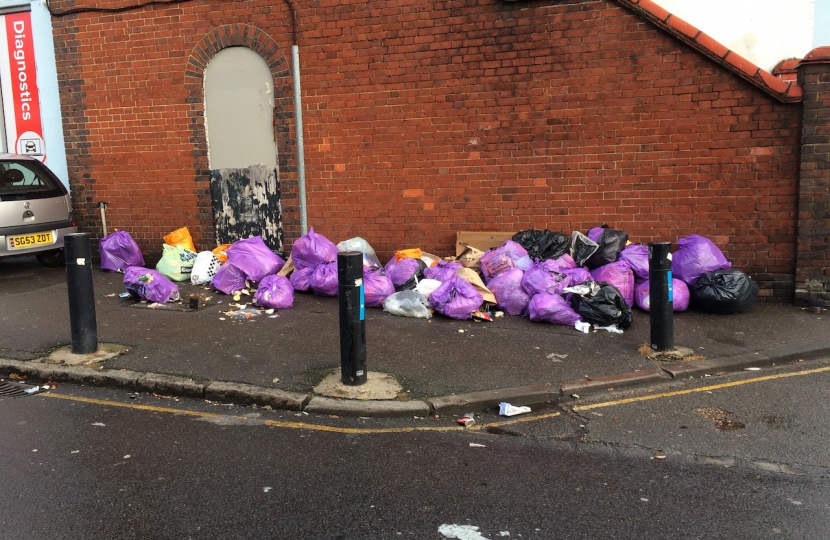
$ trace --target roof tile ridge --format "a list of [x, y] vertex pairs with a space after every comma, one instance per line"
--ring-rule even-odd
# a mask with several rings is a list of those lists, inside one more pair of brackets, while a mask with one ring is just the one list
[[802, 100], [802, 93], [796, 82], [783, 81], [725, 46], [698, 28], [658, 5], [652, 0], [616, 0], [616, 2], [626, 7], [657, 26], [770, 95], [782, 102], [797, 102]]

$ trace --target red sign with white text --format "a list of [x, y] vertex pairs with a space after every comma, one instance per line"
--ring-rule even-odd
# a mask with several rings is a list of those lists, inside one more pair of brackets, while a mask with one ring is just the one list
[[9, 58], [12, 97], [14, 109], [16, 139], [13, 152], [30, 155], [44, 162], [46, 152], [41, 119], [30, 11], [5, 15], [6, 44]]

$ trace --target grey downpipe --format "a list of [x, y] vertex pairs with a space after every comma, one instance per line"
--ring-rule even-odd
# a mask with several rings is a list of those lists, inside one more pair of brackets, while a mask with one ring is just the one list
[[305, 174], [303, 132], [302, 107], [300, 77], [299, 58], [298, 45], [291, 45], [292, 63], [292, 72], [294, 96], [294, 101], [296, 132], [297, 161], [298, 179], [298, 189], [300, 212], [301, 235], [305, 235], [308, 231], [307, 216]]

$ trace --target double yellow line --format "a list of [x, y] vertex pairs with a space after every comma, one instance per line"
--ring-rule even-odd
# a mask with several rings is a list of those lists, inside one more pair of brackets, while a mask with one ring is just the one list
[[[260, 423], [268, 426], [289, 429], [297, 429], [346, 434], [385, 434], [423, 432], [469, 431], [480, 431], [489, 428], [543, 420], [560, 416], [561, 412], [550, 412], [483, 424], [475, 424], [466, 428], [455, 426], [423, 426], [392, 428], [353, 428], [321, 425], [303, 422], [283, 420], [265, 420]], [[575, 406], [571, 410], [582, 411], [690, 394], [710, 391], [766, 381], [816, 374], [830, 371], [830, 366], [819, 368], [746, 379], [696, 388]], [[126, 403], [53, 393], [44, 393], [39, 396], [134, 410], [191, 416], [201, 418], [232, 418], [250, 421], [249, 417], [196, 411], [131, 403]]]
[[[291, 429], [298, 429], [347, 434], [374, 434], [407, 433], [423, 431], [433, 432], [450, 431], [479, 431], [487, 428], [540, 420], [560, 416], [559, 412], [549, 413], [484, 424], [475, 424], [464, 429], [457, 426], [421, 426], [394, 428], [353, 428], [321, 425], [296, 421], [278, 420], [266, 420], [259, 422], [268, 426]], [[53, 393], [37, 394], [40, 396], [106, 406], [153, 412], [191, 416], [199, 418], [231, 418], [251, 421], [249, 417], [188, 410], [131, 403], [126, 403]]]

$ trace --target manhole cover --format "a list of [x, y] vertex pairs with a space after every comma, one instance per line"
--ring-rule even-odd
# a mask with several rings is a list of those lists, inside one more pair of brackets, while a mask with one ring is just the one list
[[23, 397], [36, 394], [40, 391], [40, 387], [13, 382], [0, 381], [0, 397]]

